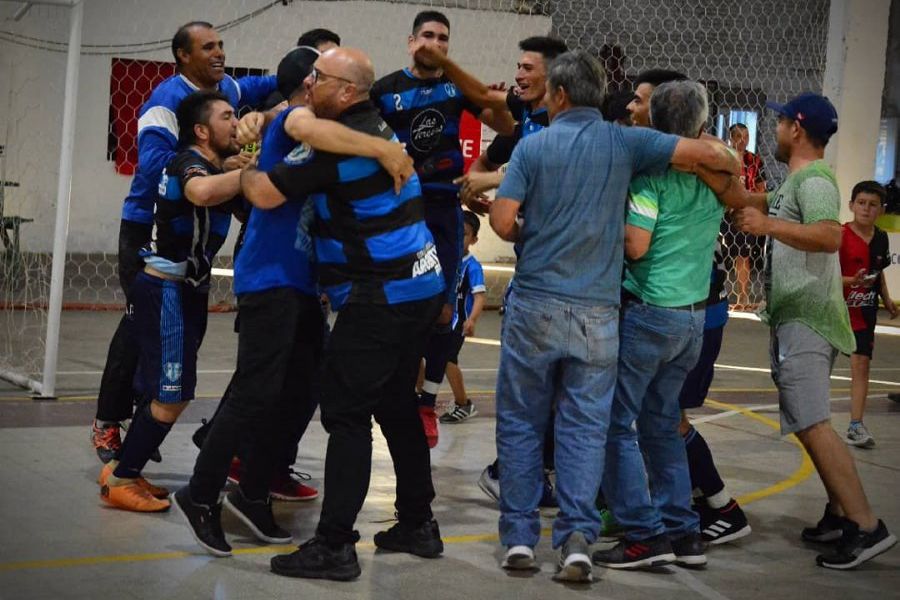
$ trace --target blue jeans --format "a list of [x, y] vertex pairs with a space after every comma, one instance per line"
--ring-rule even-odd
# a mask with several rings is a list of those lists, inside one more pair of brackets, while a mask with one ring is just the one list
[[625, 529], [628, 540], [640, 540], [666, 532], [672, 537], [699, 531], [699, 519], [691, 508], [691, 483], [684, 441], [678, 431], [680, 419], [679, 394], [688, 373], [696, 364], [701, 350], [704, 325], [704, 310], [679, 310], [626, 302], [622, 311], [618, 376], [612, 409], [603, 486], [603, 492], [616, 519]]
[[545, 433], [554, 399], [557, 403], [554, 451], [559, 512], [553, 526], [552, 544], [559, 548], [573, 532], [580, 531], [590, 543], [598, 537], [600, 518], [595, 502], [602, 476], [607, 431], [615, 381], [618, 350], [618, 310], [608, 306], [580, 306], [549, 298], [528, 296], [514, 290], [509, 297], [502, 327], [502, 344], [497, 385], [497, 416], [496, 435], [501, 493], [499, 530], [501, 543], [507, 547], [517, 545], [535, 547], [541, 537], [538, 505], [543, 489], [542, 453]]

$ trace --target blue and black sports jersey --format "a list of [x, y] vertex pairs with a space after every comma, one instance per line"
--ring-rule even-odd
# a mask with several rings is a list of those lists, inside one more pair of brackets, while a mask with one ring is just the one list
[[406, 150], [413, 159], [425, 196], [429, 198], [446, 198], [456, 201], [459, 187], [451, 181], [462, 175], [464, 163], [459, 138], [460, 118], [464, 109], [477, 117], [482, 110], [470, 102], [446, 76], [430, 79], [419, 79], [407, 68], [387, 75], [375, 83], [371, 91], [371, 98], [400, 141], [406, 144]]
[[195, 150], [185, 150], [176, 155], [166, 167], [158, 184], [158, 193], [154, 209], [154, 221], [151, 241], [141, 252], [146, 264], [163, 273], [182, 279], [196, 288], [208, 284], [212, 259], [224, 243], [230, 225], [231, 213], [227, 204], [210, 207], [203, 207], [192, 204], [184, 195], [184, 187], [192, 178], [221, 174], [222, 170], [213, 165]]
[[[281, 287], [291, 287], [310, 295], [316, 294], [316, 283], [311, 262], [312, 246], [309, 233], [314, 217], [311, 203], [306, 202], [306, 195], [288, 197], [287, 201], [275, 209], [267, 210], [252, 209], [244, 237], [244, 242], [235, 264], [234, 290], [237, 295]], [[257, 169], [267, 173], [279, 164], [292, 161], [308, 153], [308, 146], [291, 139], [284, 130], [285, 120], [295, 108], [290, 108], [279, 113], [264, 132]]]
[[514, 133], [510, 136], [497, 136], [486, 150], [487, 159], [495, 165], [501, 165], [509, 162], [516, 144], [522, 139], [549, 126], [549, 115], [545, 107], [532, 111], [530, 107], [511, 91], [507, 96], [507, 105], [516, 122]]
[[[182, 75], [176, 74], [160, 83], [154, 90], [139, 112], [138, 125], [138, 164], [129, 193], [124, 202], [122, 220], [149, 224], [153, 223], [153, 209], [160, 173], [176, 154], [179, 130], [175, 113], [178, 106], [183, 99], [199, 89]], [[276, 78], [272, 76], [247, 76], [236, 80], [227, 75], [218, 85], [218, 90], [226, 96], [234, 108], [259, 105], [270, 92], [276, 89]]]
[[[429, 298], [444, 290], [444, 283], [433, 239], [425, 224], [421, 187], [417, 176], [411, 177], [398, 195], [394, 191], [392, 178], [374, 159], [320, 152], [305, 147], [268, 172], [271, 181], [287, 198], [300, 197], [318, 192], [311, 196], [315, 209], [313, 236], [320, 285], [328, 295], [333, 308], [338, 311], [345, 303], [393, 304]], [[397, 140], [372, 103], [363, 101], [347, 109], [338, 120], [349, 128], [385, 139]]]
[[471, 313], [474, 302], [474, 294], [485, 293], [486, 289], [482, 265], [473, 255], [468, 254], [463, 257], [461, 269], [461, 277], [457, 295], [457, 301], [452, 323], [453, 330], [466, 321]]

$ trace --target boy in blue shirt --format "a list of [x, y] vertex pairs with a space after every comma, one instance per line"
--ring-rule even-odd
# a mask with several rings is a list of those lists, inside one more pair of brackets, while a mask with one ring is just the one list
[[486, 290], [482, 265], [469, 251], [470, 247], [477, 242], [480, 225], [480, 220], [474, 212], [464, 211], [463, 215], [464, 227], [463, 250], [460, 285], [457, 295], [456, 309], [452, 323], [453, 346], [446, 368], [446, 377], [453, 391], [455, 403], [453, 407], [440, 417], [440, 422], [446, 424], [459, 423], [477, 415], [477, 411], [473, 403], [467, 396], [463, 376], [458, 364], [458, 356], [466, 337], [474, 336], [476, 325], [484, 307]]

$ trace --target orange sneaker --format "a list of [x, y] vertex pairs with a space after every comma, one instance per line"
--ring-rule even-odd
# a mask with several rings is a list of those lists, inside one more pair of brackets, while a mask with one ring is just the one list
[[[143, 477], [139, 477], [135, 479], [136, 483], [154, 497], [158, 499], [164, 499], [168, 498], [170, 491], [166, 488], [162, 486], [158, 486], [151, 483]], [[97, 480], [98, 483], [101, 487], [106, 485], [115, 468], [117, 461], [111, 461], [102, 468]]]
[[170, 502], [166, 499], [159, 499], [150, 494], [136, 479], [127, 483], [111, 486], [107, 484], [101, 487], [100, 497], [106, 503], [117, 508], [137, 512], [161, 512], [170, 509]]
[[434, 407], [423, 406], [419, 406], [419, 413], [423, 426], [429, 448], [434, 448], [438, 442], [438, 431], [437, 416]]

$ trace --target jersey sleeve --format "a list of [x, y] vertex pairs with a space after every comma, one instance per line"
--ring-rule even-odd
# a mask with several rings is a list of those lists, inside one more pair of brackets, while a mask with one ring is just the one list
[[485, 152], [488, 161], [495, 165], [501, 165], [509, 162], [517, 142], [521, 137], [521, 124], [517, 123], [515, 127], [515, 133], [511, 136], [497, 135], [488, 147]]
[[647, 231], [653, 232], [658, 219], [659, 207], [659, 197], [651, 178], [642, 176], [633, 179], [629, 187], [629, 193], [626, 223]]
[[178, 154], [172, 162], [169, 169], [172, 176], [176, 176], [183, 190], [189, 180], [197, 177], [204, 177], [210, 175], [208, 164], [192, 152], [183, 152]]
[[479, 261], [473, 257], [469, 264], [467, 269], [470, 287], [470, 294], [486, 293], [486, 287], [484, 277], [483, 268]]
[[296, 149], [291, 155], [268, 172], [268, 176], [277, 189], [288, 198], [301, 198], [317, 191], [322, 191], [328, 186], [338, 181], [339, 177], [335, 155], [317, 152], [305, 144], [301, 144], [307, 154], [301, 157], [295, 155]]
[[273, 75], [265, 76], [247, 76], [237, 79], [236, 82], [238, 88], [239, 108], [246, 106], [254, 108], [262, 107], [269, 95], [277, 90], [277, 78]]
[[663, 173], [669, 167], [679, 136], [664, 133], [645, 127], [630, 127], [621, 129], [632, 158], [633, 171], [635, 175], [654, 175]]
[[159, 174], [176, 155], [176, 150], [178, 142], [178, 126], [174, 112], [163, 106], [158, 105], [150, 108], [139, 117], [138, 124], [138, 167], [141, 172], [148, 174]]
[[796, 193], [796, 197], [803, 223], [808, 224], [827, 220], [839, 222], [840, 200], [838, 189], [833, 182], [823, 176], [811, 176], [800, 182]]

